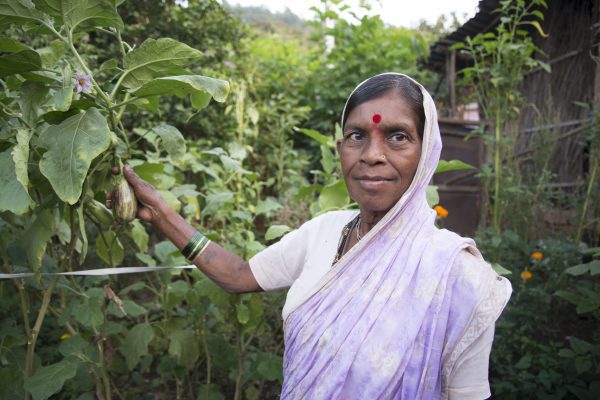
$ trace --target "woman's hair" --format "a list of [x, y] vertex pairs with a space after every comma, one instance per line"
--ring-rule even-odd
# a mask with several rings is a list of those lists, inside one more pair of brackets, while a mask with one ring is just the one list
[[345, 125], [347, 119], [352, 110], [363, 103], [382, 96], [394, 90], [405, 100], [418, 119], [417, 124], [418, 133], [422, 141], [425, 121], [425, 116], [423, 104], [423, 96], [419, 86], [406, 76], [395, 74], [381, 74], [370, 78], [367, 80], [353, 92], [347, 102], [343, 118], [342, 125]]

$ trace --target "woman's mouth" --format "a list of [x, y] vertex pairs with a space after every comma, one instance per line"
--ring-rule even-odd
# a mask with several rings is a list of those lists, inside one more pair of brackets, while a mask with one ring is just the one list
[[365, 189], [377, 189], [389, 183], [394, 181], [393, 179], [382, 176], [374, 175], [365, 175], [355, 178], [359, 183], [359, 185]]

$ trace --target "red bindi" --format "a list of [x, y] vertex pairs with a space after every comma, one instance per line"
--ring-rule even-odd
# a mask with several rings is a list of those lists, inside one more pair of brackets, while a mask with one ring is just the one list
[[377, 124], [379, 124], [381, 122], [382, 118], [380, 114], [374, 114], [372, 118], [372, 121]]

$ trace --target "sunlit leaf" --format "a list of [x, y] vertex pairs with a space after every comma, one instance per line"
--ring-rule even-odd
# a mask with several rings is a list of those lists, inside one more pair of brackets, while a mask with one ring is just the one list
[[90, 109], [66, 119], [61, 124], [51, 126], [40, 136], [40, 143], [48, 149], [44, 154], [40, 162], [40, 172], [47, 177], [56, 193], [63, 201], [74, 204], [80, 197], [84, 180], [93, 159], [107, 149], [110, 144], [110, 132], [106, 120], [95, 107]]
[[503, 276], [509, 275], [513, 273], [498, 263], [493, 263], [492, 266], [495, 272], [500, 275]]
[[465, 163], [459, 160], [448, 160], [450, 161], [443, 160], [439, 160], [438, 164], [436, 168], [435, 173], [440, 173], [459, 170], [474, 169], [475, 167], [471, 165]]
[[0, 26], [2, 25], [14, 23], [29, 23], [34, 22], [48, 24], [52, 22], [51, 17], [35, 8], [34, 3], [30, 0], [0, 0]]
[[112, 267], [116, 267], [123, 261], [124, 255], [124, 249], [120, 241], [113, 231], [105, 231], [96, 237], [96, 253], [105, 263]]
[[147, 252], [148, 248], [149, 236], [144, 226], [137, 219], [131, 222], [132, 229], [129, 233], [129, 235], [133, 240], [138, 248], [142, 252]]
[[438, 187], [434, 185], [428, 185], [426, 189], [426, 199], [429, 206], [432, 207], [438, 204], [439, 204], [440, 199], [439, 198]]
[[92, 26], [112, 27], [122, 29], [123, 23], [116, 9], [114, 1], [108, 0], [39, 0], [36, 5], [43, 11], [63, 22], [72, 33], [79, 28], [94, 27]]
[[310, 137], [316, 141], [320, 144], [325, 146], [329, 146], [332, 139], [314, 130], [308, 129], [298, 128], [297, 131], [302, 133]]
[[182, 157], [186, 150], [185, 139], [179, 130], [174, 126], [163, 123], [152, 129], [152, 132], [160, 138], [160, 148], [164, 149], [174, 160], [176, 160]]
[[24, 213], [34, 204], [28, 193], [27, 189], [20, 180], [24, 179], [26, 175], [23, 174], [21, 162], [18, 169], [14, 161], [16, 151], [17, 157], [21, 157], [21, 150], [16, 147], [10, 148], [0, 154], [0, 170], [3, 172], [0, 175], [0, 186], [3, 190], [0, 190], [0, 211], [9, 211], [19, 215]]
[[271, 225], [265, 234], [265, 240], [273, 240], [278, 238], [282, 236], [286, 233], [292, 230], [291, 229], [291, 228], [286, 225]]
[[[133, 88], [138, 87], [151, 80], [157, 77], [172, 75], [179, 75], [187, 73], [185, 67], [202, 57], [202, 52], [170, 38], [162, 38], [157, 40], [153, 39], [148, 39], [141, 44], [138, 48], [128, 53], [125, 58], [125, 67], [123, 85], [128, 88]], [[167, 92], [164, 88], [163, 91]]]
[[259, 201], [256, 206], [256, 214], [258, 215], [263, 214], [267, 215], [273, 212], [274, 211], [282, 208], [282, 206], [275, 198], [271, 197], [267, 197], [266, 199], [262, 200]]
[[201, 109], [207, 106], [212, 98], [216, 101], [221, 102], [225, 101], [229, 92], [229, 83], [226, 81], [199, 75], [179, 75], [162, 77], [151, 80], [131, 92], [134, 95], [138, 97], [148, 97], [164, 95], [174, 95], [181, 98], [190, 96], [192, 106], [197, 109]]
[[343, 180], [339, 180], [332, 184], [323, 187], [318, 200], [318, 204], [322, 210], [330, 210], [342, 208], [347, 205], [348, 205], [350, 200], [346, 186]]
[[236, 313], [238, 322], [241, 324], [247, 324], [250, 318], [250, 313], [249, 309], [247, 305], [243, 303], [239, 303], [236, 308]]

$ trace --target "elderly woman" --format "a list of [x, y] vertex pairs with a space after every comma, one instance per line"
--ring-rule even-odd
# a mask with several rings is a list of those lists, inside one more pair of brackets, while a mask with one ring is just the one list
[[311, 220], [247, 261], [208, 241], [165, 203], [154, 189], [126, 167], [125, 174], [135, 191], [141, 206], [137, 215], [162, 232], [209, 277], [229, 292], [249, 292], [290, 288], [283, 311], [285, 342], [283, 399], [483, 399], [489, 397], [488, 364], [495, 324], [510, 295], [511, 287], [507, 280], [497, 275], [482, 258], [473, 241], [435, 227], [435, 212], [428, 207], [425, 193], [439, 159], [441, 142], [434, 102], [423, 86], [403, 74], [384, 73], [363, 81], [349, 96], [342, 115], [343, 137], [337, 144], [346, 186], [360, 210], [329, 212]]

